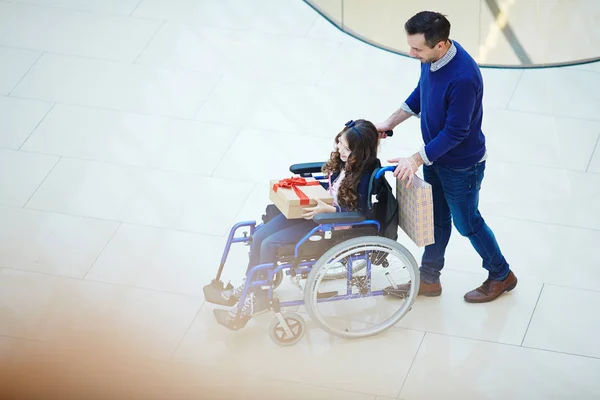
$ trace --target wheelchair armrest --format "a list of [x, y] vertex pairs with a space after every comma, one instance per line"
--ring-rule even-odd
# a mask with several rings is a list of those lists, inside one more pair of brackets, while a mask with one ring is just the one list
[[365, 221], [365, 216], [360, 212], [336, 212], [334, 213], [324, 213], [318, 214], [314, 216], [313, 221], [318, 224], [343, 224], [356, 223]]
[[289, 167], [290, 171], [294, 174], [304, 175], [313, 173], [317, 173], [321, 172], [321, 169], [325, 162], [312, 162], [308, 163], [304, 163], [294, 164]]

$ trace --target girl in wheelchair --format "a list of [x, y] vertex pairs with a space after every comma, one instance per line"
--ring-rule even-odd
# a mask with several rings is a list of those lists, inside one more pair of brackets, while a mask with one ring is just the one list
[[[313, 217], [321, 213], [331, 213], [345, 211], [363, 211], [367, 209], [369, 182], [372, 172], [381, 165], [377, 155], [380, 134], [371, 122], [365, 120], [347, 121], [345, 128], [335, 136], [336, 147], [321, 170], [328, 176], [328, 183], [323, 185], [329, 190], [334, 200], [333, 206], [318, 200], [317, 206], [304, 208], [303, 219], [288, 219], [282, 214], [278, 212], [253, 234], [250, 241], [249, 262], [247, 271], [260, 264], [276, 264], [278, 247], [297, 243], [316, 226]], [[242, 304], [237, 303], [229, 311], [229, 318], [234, 319], [237, 315], [243, 318], [248, 318], [269, 308], [268, 290], [253, 288]], [[222, 304], [231, 304], [239, 299], [244, 287], [243, 284], [236, 288], [221, 291]], [[259, 280], [266, 279], [264, 271], [252, 279]]]

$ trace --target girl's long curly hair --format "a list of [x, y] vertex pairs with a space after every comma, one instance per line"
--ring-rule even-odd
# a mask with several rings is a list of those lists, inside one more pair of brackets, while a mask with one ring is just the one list
[[[339, 205], [350, 210], [358, 210], [358, 185], [362, 177], [368, 172], [372, 171], [378, 163], [377, 152], [379, 141], [379, 133], [373, 124], [369, 121], [360, 119], [355, 121], [354, 127], [347, 127], [335, 136], [335, 150], [331, 153], [330, 158], [327, 163], [323, 166], [322, 171], [330, 175], [335, 173], [339, 173], [344, 170], [346, 175], [339, 188], [337, 197]], [[342, 162], [337, 145], [343, 135], [346, 139], [350, 152], [347, 162]]]

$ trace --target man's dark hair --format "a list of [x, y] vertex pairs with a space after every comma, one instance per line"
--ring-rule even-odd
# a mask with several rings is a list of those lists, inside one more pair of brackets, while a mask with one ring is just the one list
[[429, 11], [422, 11], [410, 18], [405, 24], [405, 30], [408, 35], [420, 34], [424, 34], [426, 44], [429, 48], [433, 48], [439, 41], [446, 42], [449, 38], [451, 25], [447, 18], [441, 13]]

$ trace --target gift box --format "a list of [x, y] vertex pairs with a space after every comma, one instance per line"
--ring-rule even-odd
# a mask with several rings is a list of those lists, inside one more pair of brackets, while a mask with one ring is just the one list
[[329, 192], [316, 180], [313, 178], [292, 177], [287, 179], [270, 181], [270, 193], [269, 198], [288, 219], [295, 219], [302, 218], [303, 208], [314, 206], [318, 203], [315, 199], [319, 199], [328, 204], [333, 205], [333, 199]]
[[402, 229], [418, 247], [434, 244], [434, 222], [433, 207], [432, 186], [415, 175], [412, 185], [406, 188], [407, 181], [397, 180], [396, 187], [399, 210], [399, 224]]

